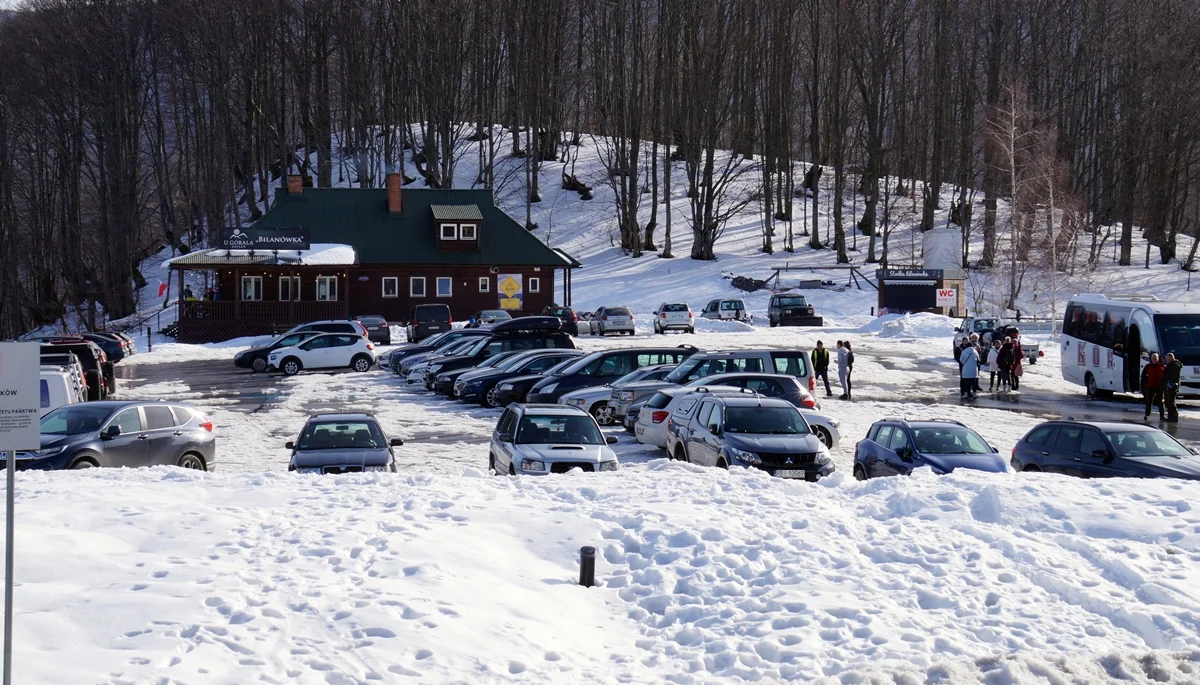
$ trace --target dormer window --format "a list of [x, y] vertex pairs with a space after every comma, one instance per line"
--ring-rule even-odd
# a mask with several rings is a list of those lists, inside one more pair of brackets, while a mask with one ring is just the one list
[[476, 224], [470, 223], [464, 223], [459, 225], [459, 240], [472, 241], [477, 240], [477, 228]]
[[439, 251], [450, 251], [473, 252], [479, 249], [478, 236], [483, 219], [480, 209], [477, 205], [430, 205], [432, 213]]
[[448, 241], [458, 239], [458, 225], [453, 223], [440, 223], [440, 239]]

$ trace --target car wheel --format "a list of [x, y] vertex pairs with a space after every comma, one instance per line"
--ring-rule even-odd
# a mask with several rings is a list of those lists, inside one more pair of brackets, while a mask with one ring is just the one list
[[371, 364], [370, 358], [364, 355], [361, 355], [354, 358], [350, 367], [355, 371], [360, 373], [369, 371]]
[[281, 368], [284, 374], [289, 376], [293, 376], [297, 374], [302, 370], [302, 366], [298, 360], [294, 358], [287, 358], [282, 364]]
[[769, 319], [769, 326], [772, 327], [777, 327], [778, 324], [777, 324], [776, 320], [772, 318], [773, 319]]
[[664, 334], [664, 331], [656, 324], [655, 323], [654, 329], [654, 333], [657, 334]]
[[868, 477], [863, 466], [855, 464], [853, 471], [853, 475], [856, 480], [860, 481], [864, 481], [868, 479]]
[[250, 367], [253, 372], [265, 372], [268, 366], [266, 357], [255, 357], [251, 363]]
[[613, 409], [606, 403], [598, 403], [591, 408], [591, 412], [600, 426], [612, 426], [615, 422], [615, 417], [613, 413]]
[[1026, 464], [1022, 470], [1022, 472], [1040, 472], [1041, 470], [1037, 465], [1031, 464]]
[[73, 470], [88, 469], [93, 468], [97, 466], [94, 462], [88, 459], [81, 459], [72, 464], [71, 469]]
[[688, 328], [687, 331], [690, 334], [695, 334], [695, 330], [694, 326]]
[[491, 475], [499, 475], [497, 471], [494, 454], [489, 452], [488, 461], [488, 470]]
[[717, 467], [723, 469], [728, 470], [729, 468], [728, 462], [722, 457], [717, 463]]
[[510, 464], [508, 472], [510, 476], [515, 476], [517, 475], [514, 464]]
[[832, 439], [832, 435], [825, 427], [817, 425], [813, 425], [813, 431], [825, 446], [829, 449], [833, 449]]
[[497, 390], [494, 386], [489, 389], [485, 395], [484, 404], [491, 408], [498, 408], [501, 406], [497, 394]]
[[672, 458], [677, 461], [689, 462], [689, 460], [684, 449], [681, 445], [677, 445], [674, 454]]
[[202, 459], [199, 456], [189, 453], [182, 456], [179, 461], [178, 466], [182, 468], [195, 470], [206, 471], [206, 467]]

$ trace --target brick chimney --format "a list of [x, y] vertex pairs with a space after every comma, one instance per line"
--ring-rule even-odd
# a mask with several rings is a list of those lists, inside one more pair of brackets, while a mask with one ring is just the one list
[[391, 214], [399, 214], [402, 210], [402, 191], [403, 179], [402, 174], [395, 172], [391, 172], [386, 175], [386, 187], [387, 193], [388, 209]]
[[301, 196], [303, 192], [304, 182], [303, 176], [299, 175], [287, 175], [287, 187], [288, 195], [294, 197]]

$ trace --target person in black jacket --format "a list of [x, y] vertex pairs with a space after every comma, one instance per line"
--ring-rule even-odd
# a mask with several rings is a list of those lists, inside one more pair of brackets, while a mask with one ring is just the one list
[[1165, 358], [1166, 368], [1163, 375], [1166, 416], [1165, 421], [1169, 423], [1178, 422], [1179, 415], [1176, 400], [1180, 387], [1183, 365], [1172, 352], [1168, 352]]
[[845, 389], [844, 399], [851, 400], [852, 382], [851, 376], [853, 369], [855, 358], [850, 341], [844, 341], [843, 345], [846, 352], [845, 361]]
[[830, 358], [829, 351], [823, 345], [823, 341], [817, 340], [816, 347], [811, 353], [811, 359], [815, 377], [823, 380], [826, 390], [827, 396], [832, 396], [831, 388], [828, 373]]

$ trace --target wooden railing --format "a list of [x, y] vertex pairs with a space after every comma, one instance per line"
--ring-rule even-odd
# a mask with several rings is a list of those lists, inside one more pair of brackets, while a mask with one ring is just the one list
[[309, 321], [346, 318], [347, 314], [347, 303], [339, 301], [331, 302], [305, 301], [290, 302], [244, 301], [187, 301], [182, 303], [180, 318], [185, 320], [200, 321], [240, 321], [270, 324], [277, 326], [288, 326]]

